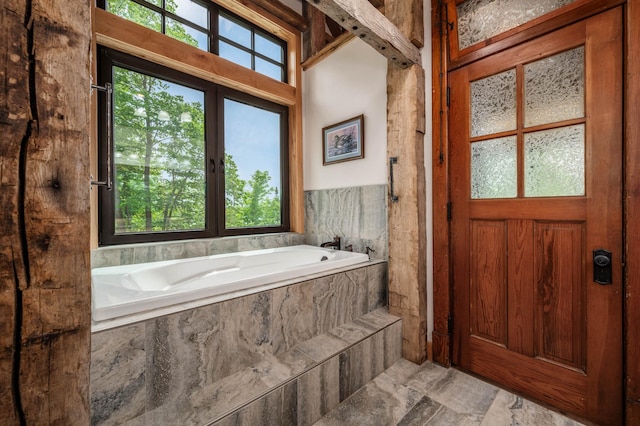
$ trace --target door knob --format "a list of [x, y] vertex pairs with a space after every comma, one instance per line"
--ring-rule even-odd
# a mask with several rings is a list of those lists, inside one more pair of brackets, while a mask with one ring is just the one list
[[593, 250], [593, 279], [596, 283], [604, 285], [612, 283], [612, 272], [611, 257], [612, 253], [603, 249]]

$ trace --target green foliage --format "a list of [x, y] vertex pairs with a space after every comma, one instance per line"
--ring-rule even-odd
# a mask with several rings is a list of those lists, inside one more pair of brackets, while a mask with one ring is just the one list
[[[171, 95], [170, 85], [162, 80], [122, 68], [114, 67], [114, 113], [116, 225], [116, 233], [185, 230], [196, 230], [205, 228], [206, 186], [204, 107], [201, 102], [187, 102], [182, 95]], [[240, 180], [237, 164], [230, 155], [225, 155], [225, 184], [226, 226], [230, 228], [280, 225], [280, 199], [277, 189], [269, 186], [270, 175], [265, 171], [256, 170], [249, 181]], [[161, 111], [168, 113], [169, 119], [165, 121], [158, 118]], [[187, 112], [191, 121], [180, 120]]]
[[[169, 85], [162, 80], [114, 66], [114, 123], [116, 194], [116, 210], [117, 232], [132, 232], [166, 230], [203, 229], [205, 205], [204, 122], [204, 108], [200, 102], [186, 102], [182, 96], [168, 93]], [[160, 111], [168, 113], [169, 121], [164, 121], [159, 118]], [[187, 112], [192, 121], [186, 122], [180, 118]]]
[[225, 201], [226, 205], [225, 222], [227, 228], [233, 228], [281, 225], [281, 203], [277, 188], [269, 186], [270, 177], [267, 171], [255, 171], [248, 182], [239, 178], [237, 165], [230, 155], [225, 154]]
[[[162, 32], [162, 16], [149, 8], [140, 5], [130, 0], [107, 0], [107, 10], [121, 17], [159, 32]], [[165, 24], [165, 34], [173, 38], [184, 42], [193, 46], [198, 46], [197, 40], [187, 33], [183, 25], [178, 22], [168, 20]], [[166, 10], [170, 12], [175, 13], [177, 6], [174, 0], [166, 0]]]
[[[114, 66], [114, 113], [116, 225], [116, 233], [189, 230], [204, 229], [206, 221], [206, 183], [204, 98], [199, 102], [186, 102], [183, 96], [171, 94], [171, 86], [166, 81]], [[226, 227], [231, 228], [277, 225], [281, 224], [280, 199], [277, 189], [269, 186], [270, 175], [265, 171], [255, 171], [249, 181], [240, 180], [237, 164], [230, 155], [225, 155], [225, 202]], [[107, 10], [117, 15], [157, 31], [162, 31], [161, 15], [130, 0], [108, 0]], [[167, 35], [197, 47], [197, 41], [187, 33], [182, 25], [176, 22], [167, 22], [164, 29]], [[166, 11], [175, 12], [177, 6], [174, 0], [166, 0]], [[168, 114], [169, 120], [161, 120], [158, 115], [162, 111]], [[187, 113], [191, 121], [181, 119]]]

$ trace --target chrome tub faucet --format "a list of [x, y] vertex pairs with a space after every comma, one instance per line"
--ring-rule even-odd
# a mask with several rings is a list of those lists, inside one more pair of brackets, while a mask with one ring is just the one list
[[320, 245], [320, 247], [326, 248], [327, 247], [332, 247], [339, 250], [340, 248], [341, 240], [339, 236], [335, 236], [333, 240], [334, 241], [325, 242]]

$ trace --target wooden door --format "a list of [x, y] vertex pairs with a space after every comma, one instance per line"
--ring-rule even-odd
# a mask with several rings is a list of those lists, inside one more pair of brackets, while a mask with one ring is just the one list
[[[622, 10], [617, 8], [479, 61], [450, 73], [450, 184], [452, 220], [452, 274], [454, 286], [454, 310], [453, 363], [542, 402], [603, 424], [622, 423], [622, 201], [621, 197], [622, 131]], [[612, 283], [607, 285], [594, 282], [593, 250], [604, 249], [612, 252]]]

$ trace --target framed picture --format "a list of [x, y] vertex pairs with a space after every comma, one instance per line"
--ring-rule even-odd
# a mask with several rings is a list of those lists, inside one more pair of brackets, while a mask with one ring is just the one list
[[323, 135], [323, 165], [327, 165], [339, 162], [364, 158], [364, 114], [351, 119], [325, 127], [322, 131]]

